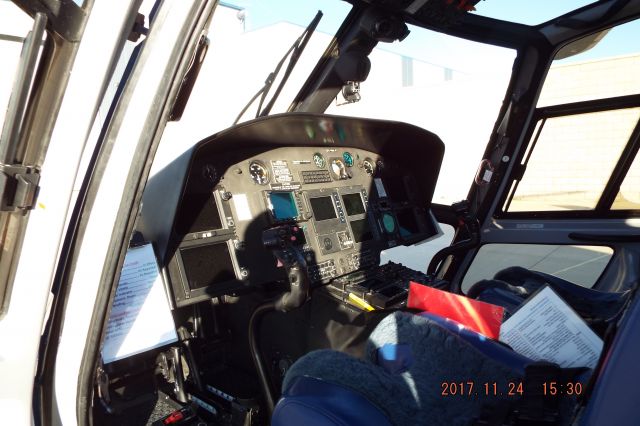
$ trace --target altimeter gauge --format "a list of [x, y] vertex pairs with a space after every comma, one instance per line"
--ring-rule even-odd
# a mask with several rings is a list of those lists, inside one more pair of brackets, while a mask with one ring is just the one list
[[249, 173], [251, 178], [256, 184], [261, 185], [266, 185], [269, 181], [269, 172], [266, 166], [261, 161], [255, 160], [249, 164]]

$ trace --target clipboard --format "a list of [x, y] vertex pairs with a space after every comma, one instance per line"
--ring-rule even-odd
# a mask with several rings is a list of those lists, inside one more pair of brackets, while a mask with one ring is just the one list
[[111, 309], [101, 352], [103, 364], [107, 364], [176, 342], [178, 338], [166, 293], [162, 275], [151, 243], [146, 243], [128, 249], [122, 269], [114, 300]]

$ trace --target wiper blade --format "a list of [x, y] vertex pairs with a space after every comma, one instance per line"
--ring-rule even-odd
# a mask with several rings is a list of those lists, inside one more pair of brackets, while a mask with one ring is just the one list
[[[314, 18], [284, 55], [277, 65], [273, 72], [269, 74], [263, 86], [250, 100], [237, 117], [233, 124], [236, 125], [241, 118], [259, 96], [260, 100], [255, 118], [268, 115], [282, 90], [305, 48], [323, 15], [322, 11], [318, 11]], [[263, 109], [264, 102], [276, 78], [285, 62], [288, 57], [291, 57], [281, 80], [272, 97]]]

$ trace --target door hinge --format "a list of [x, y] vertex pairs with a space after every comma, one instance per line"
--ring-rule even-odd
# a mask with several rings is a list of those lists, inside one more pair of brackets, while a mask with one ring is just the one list
[[14, 165], [0, 164], [0, 211], [32, 210], [35, 206], [39, 189], [40, 171], [35, 166]]

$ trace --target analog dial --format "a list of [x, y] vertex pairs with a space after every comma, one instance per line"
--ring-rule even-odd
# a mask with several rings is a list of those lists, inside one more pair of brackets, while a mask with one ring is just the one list
[[268, 170], [264, 164], [260, 161], [254, 160], [249, 165], [249, 173], [252, 179], [256, 184], [261, 185], [266, 185], [269, 181], [269, 174]]
[[375, 168], [373, 160], [369, 158], [365, 158], [362, 164], [363, 168], [368, 175], [373, 176], [375, 172]]
[[335, 158], [331, 160], [331, 170], [336, 180], [344, 180], [349, 178], [349, 174], [347, 172], [345, 164], [343, 160], [339, 158]]

